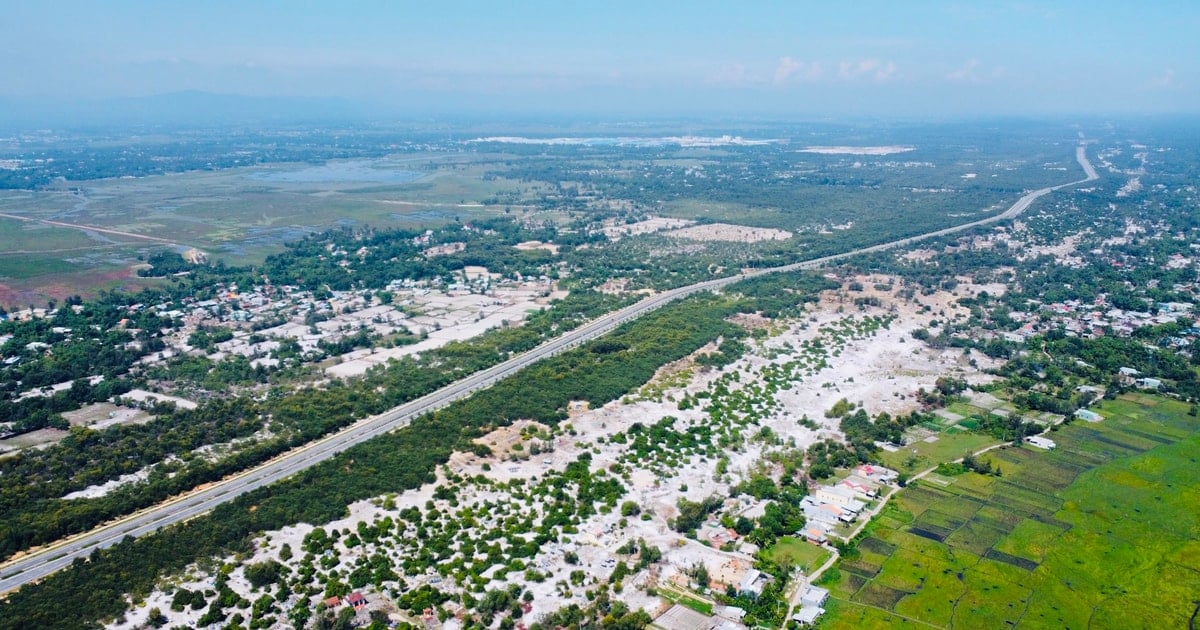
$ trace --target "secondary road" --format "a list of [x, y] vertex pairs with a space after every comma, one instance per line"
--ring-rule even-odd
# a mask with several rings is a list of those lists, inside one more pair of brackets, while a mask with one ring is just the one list
[[591, 340], [668, 303], [699, 292], [718, 289], [747, 278], [766, 274], [816, 268], [855, 255], [905, 246], [924, 239], [960, 232], [975, 227], [1015, 217], [1025, 211], [1034, 200], [1055, 190], [1097, 179], [1081, 144], [1075, 156], [1087, 175], [1085, 179], [1037, 190], [1024, 195], [1004, 213], [970, 223], [843, 253], [777, 267], [749, 271], [740, 275], [705, 281], [663, 292], [593, 321], [547, 342], [528, 352], [476, 373], [434, 392], [376, 416], [366, 418], [334, 434], [284, 454], [257, 467], [87, 532], [26, 554], [0, 566], [0, 594], [56, 572], [97, 549], [110, 547], [128, 536], [138, 537], [207, 512], [222, 503], [263, 486], [273, 483], [335, 456], [347, 448], [407, 424], [417, 417], [450, 404], [517, 372], [531, 364]]

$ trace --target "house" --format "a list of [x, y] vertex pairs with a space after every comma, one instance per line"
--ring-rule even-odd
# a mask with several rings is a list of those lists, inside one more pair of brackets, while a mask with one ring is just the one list
[[1162, 385], [1162, 381], [1158, 379], [1146, 377], [1148, 378], [1137, 379], [1136, 383], [1139, 388], [1145, 389], [1156, 390], [1161, 389]]
[[822, 607], [829, 595], [829, 591], [823, 588], [809, 585], [807, 585], [801, 597], [801, 605], [804, 607]]
[[324, 605], [328, 608], [333, 608], [337, 606], [341, 603], [341, 599], [336, 596], [328, 598], [323, 601]]
[[823, 544], [827, 542], [827, 538], [828, 526], [817, 522], [807, 523], [807, 525], [797, 533], [810, 542], [817, 544]]
[[837, 484], [837, 487], [845, 488], [855, 493], [861, 500], [869, 500], [877, 497], [880, 484], [865, 478], [855, 475], [851, 475]]
[[1093, 411], [1086, 409], [1080, 409], [1075, 412], [1075, 417], [1090, 422], [1098, 422], [1104, 419], [1101, 415]]
[[843, 506], [833, 503], [820, 503], [805, 511], [806, 519], [811, 517], [819, 523], [826, 523], [830, 525], [835, 525], [839, 522], [852, 523], [858, 514]]
[[736, 531], [726, 528], [717, 528], [706, 531], [706, 536], [710, 543], [719, 547], [729, 543], [734, 543], [740, 538]]
[[852, 512], [857, 513], [862, 511], [866, 505], [857, 500], [857, 496], [855, 492], [847, 488], [832, 486], [819, 486], [814, 494], [815, 498], [820, 502], [836, 504]]
[[1038, 448], [1049, 450], [1056, 448], [1056, 444], [1053, 440], [1040, 436], [1031, 436], [1026, 438], [1027, 443]]
[[853, 474], [857, 476], [883, 484], [894, 482], [898, 477], [898, 473], [885, 467], [872, 464], [864, 464], [853, 469]]
[[767, 575], [756, 569], [749, 569], [739, 584], [738, 589], [739, 593], [753, 598], [759, 597], [762, 593], [764, 588], [769, 582], [771, 578]]
[[737, 622], [741, 622], [747, 612], [743, 609], [736, 606], [719, 606], [715, 608], [714, 613], [717, 616]]
[[353, 607], [356, 612], [361, 611], [368, 603], [364, 595], [360, 591], [355, 591], [345, 597], [345, 603], [350, 606]]
[[1133, 382], [1134, 377], [1139, 376], [1140, 372], [1134, 368], [1126, 367], [1122, 367], [1118, 369], [1119, 375], [1119, 380], [1123, 383], [1128, 384]]
[[800, 609], [797, 613], [792, 616], [792, 620], [796, 621], [800, 626], [809, 626], [814, 625], [817, 619], [824, 613], [824, 608], [818, 608], [806, 607]]

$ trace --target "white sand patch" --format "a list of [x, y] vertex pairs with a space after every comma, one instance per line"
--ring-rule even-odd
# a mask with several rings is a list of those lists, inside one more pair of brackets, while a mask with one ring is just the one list
[[131, 401], [135, 403], [151, 405], [158, 403], [174, 403], [178, 408], [191, 410], [197, 408], [197, 403], [183, 398], [139, 389], [133, 389], [117, 398], [121, 400]]
[[559, 251], [560, 247], [559, 245], [533, 240], [520, 243], [514, 246], [516, 249], [525, 251], [538, 250], [544, 250], [556, 255]]
[[798, 151], [808, 153], [834, 155], [858, 155], [883, 156], [914, 151], [917, 147], [900, 145], [889, 145], [885, 146], [809, 146]]
[[148, 478], [148, 477], [153, 466], [142, 469], [134, 473], [123, 475], [117, 478], [102, 484], [93, 485], [86, 488], [63, 495], [62, 499], [66, 500], [98, 498], [105, 496], [115, 490], [124, 486], [142, 481]]
[[721, 241], [750, 243], [771, 240], [786, 240], [792, 236], [792, 232], [768, 228], [759, 228], [721, 223], [713, 223], [693, 226], [668, 232], [667, 236], [699, 241]]
[[1116, 192], [1116, 197], [1125, 197], [1141, 190], [1142, 188], [1140, 177], [1132, 177]]
[[[520, 325], [531, 311], [543, 309], [554, 299], [564, 296], [566, 292], [558, 292], [550, 281], [530, 281], [511, 287], [498, 287], [483, 295], [477, 293], [412, 291], [407, 296], [411, 307], [417, 314], [409, 319], [391, 308], [392, 313], [401, 316], [393, 323], [413, 334], [427, 336], [417, 343], [391, 348], [376, 348], [355, 350], [340, 356], [335, 364], [325, 369], [326, 376], [337, 378], [360, 376], [373, 366], [386, 364], [390, 360], [415, 355], [441, 347], [451, 342], [471, 339], [493, 328]], [[367, 313], [353, 320], [359, 322], [369, 322], [374, 316]], [[488, 274], [484, 267], [473, 270], [476, 276]]]
[[86, 426], [95, 430], [100, 430], [118, 424], [136, 424], [150, 421], [155, 417], [142, 410], [119, 406], [109, 403], [94, 403], [73, 411], [63, 412], [63, 417], [73, 426]]
[[661, 217], [650, 217], [642, 221], [634, 223], [615, 223], [602, 228], [603, 233], [611, 240], [618, 240], [625, 236], [633, 236], [688, 226], [695, 222], [689, 220]]

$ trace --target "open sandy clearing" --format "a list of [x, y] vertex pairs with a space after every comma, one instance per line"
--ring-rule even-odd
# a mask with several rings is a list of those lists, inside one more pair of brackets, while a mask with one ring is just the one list
[[792, 237], [792, 233], [787, 231], [768, 228], [759, 228], [721, 223], [713, 223], [693, 226], [671, 231], [665, 235], [672, 237], [700, 241], [721, 241], [750, 243], [771, 240], [785, 240]]

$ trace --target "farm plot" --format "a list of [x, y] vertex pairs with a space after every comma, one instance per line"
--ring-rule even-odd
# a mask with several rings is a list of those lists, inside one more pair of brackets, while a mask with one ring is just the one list
[[1184, 403], [1138, 395], [1104, 403], [1105, 423], [1090, 425], [1072, 424], [1053, 432], [1060, 448], [1050, 452], [1011, 447], [987, 454], [1003, 470], [1003, 477], [985, 477], [972, 473], [940, 478], [946, 486], [920, 482], [898, 493], [856, 552], [848, 554], [826, 581], [833, 595], [822, 628], [931, 626], [949, 628], [1000, 627], [1089, 627], [1101, 620], [1104, 627], [1186, 627], [1200, 585], [1200, 475], [1195, 474], [1196, 452], [1200, 445], [1200, 421], [1188, 416]]

